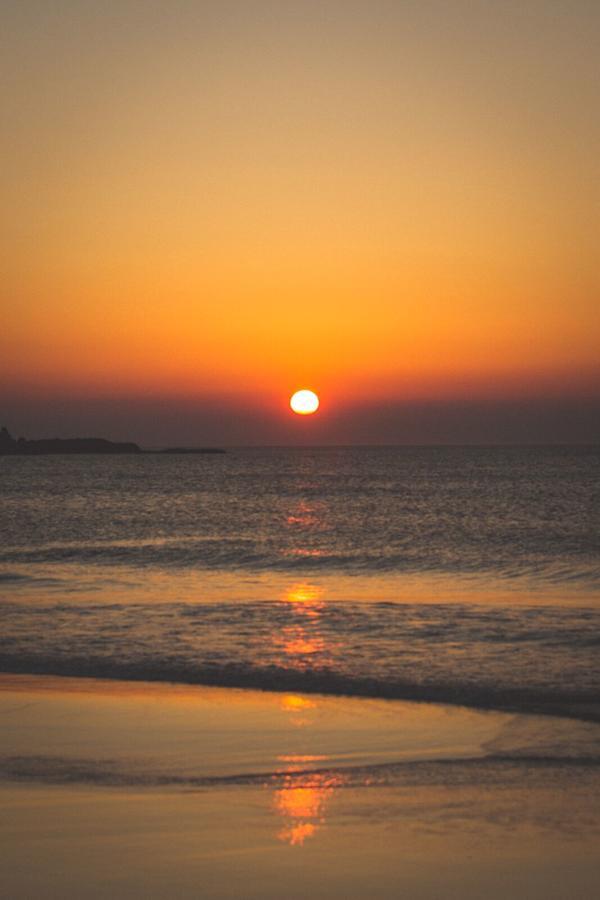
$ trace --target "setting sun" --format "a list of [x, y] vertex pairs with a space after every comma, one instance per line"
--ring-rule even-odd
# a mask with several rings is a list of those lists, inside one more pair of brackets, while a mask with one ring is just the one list
[[296, 413], [302, 415], [308, 415], [316, 412], [319, 407], [319, 398], [313, 391], [304, 389], [294, 393], [290, 399], [290, 408]]

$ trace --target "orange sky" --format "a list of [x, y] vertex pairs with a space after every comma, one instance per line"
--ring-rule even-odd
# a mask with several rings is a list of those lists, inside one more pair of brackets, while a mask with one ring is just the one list
[[243, 404], [273, 411], [296, 387], [311, 386], [339, 406], [595, 393], [600, 379], [598, 235], [600, 128], [598, 117], [600, 7], [590, 2], [467, 3], [255, 2], [54, 4], [24, 1], [8, 11], [2, 100], [11, 124], [3, 141], [3, 309], [0, 349], [1, 400], [8, 411], [34, 403], [17, 425], [35, 430], [34, 406], [78, 398], [172, 397], [201, 411], [206, 398], [244, 397]]

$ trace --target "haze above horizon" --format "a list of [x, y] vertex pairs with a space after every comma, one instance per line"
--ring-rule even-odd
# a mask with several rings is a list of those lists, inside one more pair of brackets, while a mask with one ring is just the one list
[[[479, 2], [254, 2], [53, 4], [24, 0], [4, 13], [2, 101], [7, 117], [0, 176], [8, 214], [3, 231], [3, 320], [0, 335], [0, 417], [13, 431], [35, 437], [91, 433], [146, 444], [289, 444], [578, 442], [600, 438], [600, 276], [597, 263], [600, 189], [599, 75], [600, 7], [586, 0], [491, 4]], [[303, 385], [313, 385], [322, 403], [317, 416], [293, 416], [288, 396]]]

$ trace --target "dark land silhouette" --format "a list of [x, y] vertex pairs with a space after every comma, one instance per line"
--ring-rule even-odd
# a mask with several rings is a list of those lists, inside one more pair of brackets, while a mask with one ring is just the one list
[[101, 438], [74, 438], [62, 439], [58, 438], [30, 440], [21, 437], [17, 440], [11, 436], [6, 427], [1, 427], [0, 432], [0, 454], [7, 455], [76, 454], [86, 454], [95, 453], [106, 454], [129, 453], [142, 453], [140, 447], [132, 442], [114, 442]]
[[178, 454], [218, 454], [226, 452], [220, 448], [167, 448], [160, 450], [142, 450], [135, 442], [115, 442], [102, 438], [71, 438], [63, 439], [59, 438], [30, 440], [20, 437], [16, 439], [12, 437], [7, 428], [3, 426], [0, 430], [0, 455], [37, 455], [60, 454], [141, 454], [145, 453]]

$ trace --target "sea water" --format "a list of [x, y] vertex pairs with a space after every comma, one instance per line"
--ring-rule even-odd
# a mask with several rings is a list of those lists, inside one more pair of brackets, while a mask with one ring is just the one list
[[598, 719], [600, 620], [600, 519], [598, 498], [599, 450], [590, 447], [362, 448], [232, 449], [223, 455], [60, 456], [0, 458], [0, 671], [173, 682], [419, 700], [530, 712], [545, 711]]

